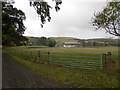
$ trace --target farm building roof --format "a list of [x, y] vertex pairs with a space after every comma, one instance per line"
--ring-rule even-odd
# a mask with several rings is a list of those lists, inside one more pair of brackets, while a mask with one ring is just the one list
[[63, 44], [75, 45], [81, 45], [81, 43], [73, 42], [64, 42]]

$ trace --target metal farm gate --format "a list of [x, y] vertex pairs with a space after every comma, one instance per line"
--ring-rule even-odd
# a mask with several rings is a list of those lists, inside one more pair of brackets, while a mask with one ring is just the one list
[[61, 65], [67, 67], [77, 68], [88, 69], [100, 69], [104, 68], [104, 64], [103, 55], [102, 53], [78, 53], [74, 52], [76, 53], [72, 52], [71, 53], [69, 52], [52, 52], [48, 54], [50, 63]]
[[103, 53], [88, 53], [72, 52], [45, 52], [37, 51], [33, 51], [17, 50], [19, 51], [15, 50], [11, 50], [11, 49], [6, 52], [8, 52], [16, 56], [25, 59], [23, 60], [27, 60], [37, 63], [43, 63], [43, 64], [45, 63], [50, 64], [48, 63], [53, 64], [55, 64], [60, 65], [66, 67], [76, 68], [89, 69], [102, 69], [106, 68], [106, 65], [108, 61], [111, 62], [109, 61], [113, 62], [111, 58], [111, 54], [112, 56], [111, 52], [105, 53], [107, 54]]

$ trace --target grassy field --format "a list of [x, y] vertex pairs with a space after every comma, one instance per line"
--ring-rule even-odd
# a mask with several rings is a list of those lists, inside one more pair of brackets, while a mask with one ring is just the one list
[[[15, 58], [18, 62], [20, 62], [24, 64], [29, 68], [36, 72], [38, 74], [42, 76], [47, 77], [47, 78], [56, 80], [66, 84], [70, 84], [76, 87], [85, 88], [117, 88], [118, 86], [118, 62], [120, 62], [118, 59], [118, 47], [110, 47], [92, 48], [57, 48], [31, 48], [21, 47], [23, 48], [16, 47], [12, 47], [14, 48], [9, 48], [5, 50], [8, 54]], [[38, 51], [43, 52], [49, 52], [53, 53], [58, 52], [66, 52], [88, 53], [104, 53], [111, 52], [112, 54], [112, 60], [116, 62], [117, 63], [109, 63], [107, 64], [107, 68], [102, 70], [98, 69], [99, 70], [92, 70], [78, 69], [62, 67], [58, 65], [48, 64], [49, 63], [43, 64], [31, 62], [36, 56], [37, 58], [38, 52]], [[21, 55], [17, 55], [19, 51], [24, 51], [22, 52], [24, 56], [18, 57]], [[11, 53], [12, 52], [14, 53]], [[29, 55], [26, 55], [27, 54]]]
[[[18, 51], [18, 54], [20, 50], [21, 51], [26, 52], [26, 54], [32, 52], [35, 54], [32, 54], [33, 58], [36, 53], [37, 56], [38, 51], [43, 52], [49, 52], [54, 53], [61, 52], [76, 53], [104, 53], [111, 52], [112, 54], [112, 60], [116, 62], [118, 62], [120, 62], [120, 60], [118, 61], [118, 57], [119, 55], [120, 56], [119, 54], [118, 56], [118, 51], [118, 47], [101, 47], [97, 48], [99, 47], [95, 48], [69, 48], [65, 47], [67, 48], [62, 47], [56, 48], [58, 47], [54, 48], [48, 48], [45, 46], [30, 46], [24, 47], [26, 46], [22, 46], [18, 47], [13, 47], [6, 49], [8, 50], [12, 52], [12, 51], [16, 51], [16, 55]], [[35, 47], [37, 48], [34, 48]], [[29, 54], [28, 55], [29, 57]]]

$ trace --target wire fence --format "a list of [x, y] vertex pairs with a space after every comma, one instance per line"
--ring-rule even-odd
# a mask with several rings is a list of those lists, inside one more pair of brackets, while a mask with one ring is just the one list
[[72, 53], [66, 52], [68, 53], [64, 52], [66, 53], [62, 52], [64, 53], [54, 52], [56, 53], [50, 53], [50, 59], [52, 63], [61, 65], [67, 67], [76, 68], [91, 69], [99, 69], [97, 68], [102, 69], [102, 57], [101, 59], [102, 55], [101, 53]]
[[89, 69], [102, 69], [106, 68], [106, 61], [109, 60], [110, 62], [111, 58], [111, 52], [106, 53], [108, 54], [102, 53], [86, 53], [70, 52], [44, 52], [33, 50], [34, 51], [28, 50], [24, 50], [20, 49], [22, 50], [18, 49], [20, 50], [14, 49], [7, 49], [7, 52], [11, 54], [24, 59], [24, 60], [28, 60], [32, 62], [39, 63], [41, 63], [46, 64], [44, 63], [51, 64], [55, 64], [60, 65], [66, 67], [76, 68]]

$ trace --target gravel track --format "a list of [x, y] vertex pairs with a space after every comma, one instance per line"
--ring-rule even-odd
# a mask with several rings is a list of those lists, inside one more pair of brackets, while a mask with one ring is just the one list
[[2, 88], [73, 88], [70, 86], [65, 85], [53, 80], [49, 80], [46, 78], [39, 76], [34, 72], [30, 70], [25, 66], [22, 64], [16, 61], [11, 57], [4, 53], [1, 55], [3, 55], [2, 58], [3, 56], [2, 60], [3, 58], [2, 63]]

